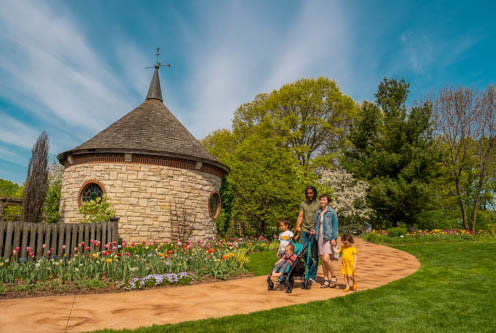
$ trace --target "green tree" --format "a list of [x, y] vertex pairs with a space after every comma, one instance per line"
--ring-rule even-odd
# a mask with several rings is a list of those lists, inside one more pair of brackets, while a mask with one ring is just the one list
[[456, 196], [461, 218], [466, 229], [476, 230], [477, 220], [479, 210], [484, 208], [490, 184], [495, 179], [496, 149], [496, 91], [493, 86], [489, 85], [487, 90], [483, 91], [460, 87], [445, 88], [441, 90], [439, 96], [432, 100], [434, 107], [435, 120], [440, 142], [445, 148], [442, 160], [448, 172], [449, 180], [456, 190]]
[[221, 211], [219, 215], [216, 220], [217, 231], [220, 236], [224, 236], [229, 229], [231, 220], [233, 203], [234, 195], [232, 185], [225, 176], [222, 180], [221, 187], [219, 191], [219, 194], [221, 198]]
[[370, 185], [368, 196], [369, 206], [375, 210], [375, 217], [373, 222], [376, 226], [385, 227], [401, 223], [405, 223], [409, 225], [419, 224], [423, 215], [428, 211], [435, 209], [434, 200], [433, 180], [438, 176], [438, 154], [435, 148], [432, 134], [431, 115], [432, 108], [430, 103], [426, 103], [412, 107], [408, 113], [406, 105], [410, 85], [404, 81], [390, 80], [386, 78], [379, 84], [376, 96], [377, 104], [366, 102], [362, 104], [360, 115], [352, 127], [349, 138], [353, 145], [346, 153], [344, 163], [349, 171], [358, 177], [368, 181]]
[[237, 148], [232, 157], [231, 172], [229, 177], [233, 185], [234, 197], [232, 214], [235, 221], [244, 222], [253, 227], [256, 234], [263, 234], [267, 231], [267, 227], [275, 227], [279, 220], [291, 216], [296, 216], [299, 203], [299, 193], [302, 187], [298, 182], [297, 168], [298, 162], [294, 155], [273, 138], [263, 138], [254, 136], [245, 140]]
[[265, 123], [268, 128], [272, 128], [271, 135], [276, 135], [282, 138], [283, 144], [295, 153], [301, 166], [316, 168], [322, 166], [330, 166], [340, 150], [346, 143], [346, 136], [348, 128], [357, 112], [357, 107], [352, 99], [342, 93], [336, 83], [328, 78], [321, 77], [317, 79], [302, 79], [284, 86], [270, 94], [260, 94], [251, 102], [240, 106], [235, 112], [233, 122], [233, 133], [241, 140], [252, 134], [253, 128]]
[[0, 197], [13, 197], [13, 196], [19, 188], [19, 185], [8, 180], [0, 179]]
[[44, 204], [45, 220], [46, 222], [53, 223], [60, 221], [60, 214], [59, 210], [61, 194], [62, 182], [63, 170], [63, 166], [59, 164], [54, 160], [53, 160], [49, 167], [48, 180], [48, 187], [46, 196]]

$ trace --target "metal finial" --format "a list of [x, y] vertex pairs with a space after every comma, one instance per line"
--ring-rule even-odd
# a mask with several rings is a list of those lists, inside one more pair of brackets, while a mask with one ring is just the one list
[[163, 66], [166, 66], [170, 68], [171, 66], [172, 65], [168, 64], [163, 65], [165, 64], [160, 63], [159, 59], [160, 53], [160, 48], [157, 48], [156, 50], [156, 54], [157, 60], [155, 65], [153, 66], [149, 66], [145, 68], [148, 69], [153, 68], [158, 69]]

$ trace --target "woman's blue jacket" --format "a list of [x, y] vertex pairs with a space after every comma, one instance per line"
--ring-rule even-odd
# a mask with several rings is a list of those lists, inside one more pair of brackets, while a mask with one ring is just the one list
[[[327, 207], [327, 211], [324, 213], [323, 226], [323, 238], [326, 240], [333, 240], [337, 239], [338, 235], [338, 221], [337, 216], [335, 212], [331, 207]], [[320, 216], [322, 209], [321, 207], [316, 213], [314, 221], [314, 230], [316, 233], [316, 239], [319, 240], [320, 226]]]

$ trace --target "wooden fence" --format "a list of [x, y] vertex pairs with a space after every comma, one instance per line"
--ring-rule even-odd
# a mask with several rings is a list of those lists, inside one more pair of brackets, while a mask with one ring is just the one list
[[118, 240], [118, 218], [111, 222], [75, 224], [71, 223], [40, 223], [0, 222], [0, 257], [9, 258], [13, 255], [13, 250], [19, 247], [20, 251], [17, 255], [20, 259], [27, 256], [27, 247], [29, 247], [36, 257], [56, 257], [70, 256], [76, 253], [75, 249], [83, 242], [85, 243], [83, 248], [79, 247], [78, 251], [83, 251], [85, 246], [90, 246], [92, 251], [95, 250], [94, 244], [91, 244], [91, 240], [99, 241], [101, 244], [97, 250], [101, 250], [104, 244]]

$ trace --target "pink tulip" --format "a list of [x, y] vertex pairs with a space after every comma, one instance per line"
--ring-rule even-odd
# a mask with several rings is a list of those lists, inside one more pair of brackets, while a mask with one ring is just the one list
[[20, 252], [20, 247], [16, 247], [15, 250], [18, 252]]
[[44, 250], [46, 248], [46, 244], [43, 244], [42, 247]]
[[128, 258], [130, 255], [130, 253], [129, 252], [125, 252], [125, 254]]
[[31, 248], [29, 247], [26, 248], [27, 252], [31, 252]]
[[90, 247], [88, 246], [86, 246], [85, 249], [85, 251], [90, 251]]
[[62, 247], [64, 250], [66, 247], [65, 243]]
[[12, 251], [13, 256], [16, 256], [17, 255], [17, 251], [15, 250]]
[[85, 244], [85, 242], [81, 242], [80, 245], [80, 246], [84, 246]]
[[77, 252], [78, 250], [77, 246], [76, 248], [75, 246], [74, 251]]
[[35, 255], [33, 254], [35, 253], [31, 252], [28, 254], [32, 257]]

